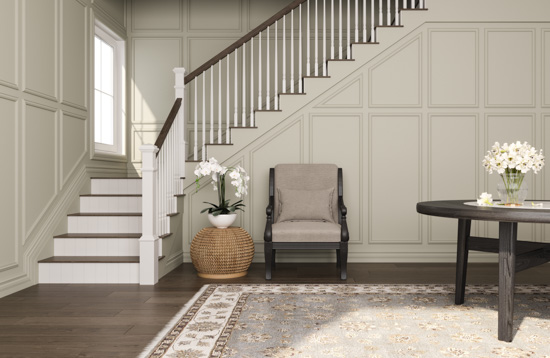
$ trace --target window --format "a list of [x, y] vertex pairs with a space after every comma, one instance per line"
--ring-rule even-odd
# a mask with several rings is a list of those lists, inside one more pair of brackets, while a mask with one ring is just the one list
[[125, 97], [124, 92], [125, 74], [124, 61], [125, 57], [124, 50], [124, 41], [117, 37], [104, 26], [96, 22], [94, 45], [94, 133], [95, 151], [113, 154], [124, 154]]

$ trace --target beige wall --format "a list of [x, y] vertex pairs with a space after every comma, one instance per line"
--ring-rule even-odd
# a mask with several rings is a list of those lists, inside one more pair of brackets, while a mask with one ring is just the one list
[[[549, 148], [550, 92], [550, 24], [540, 15], [550, 10], [549, 4], [539, 1], [520, 7], [515, 1], [489, 2], [481, 8], [469, 0], [463, 6], [478, 9], [472, 16], [452, 6], [452, 1], [429, 2], [429, 12], [404, 17], [405, 34], [372, 59], [356, 58], [363, 63], [352, 73], [334, 70], [334, 84], [325, 87], [310, 103], [294, 104], [301, 99], [288, 99], [298, 110], [288, 113], [270, 130], [260, 135], [237, 135], [246, 142], [236, 145], [239, 149], [226, 160], [227, 165], [239, 163], [247, 169], [252, 179], [245, 214], [239, 214], [238, 223], [250, 232], [256, 244], [256, 260], [263, 260], [263, 236], [267, 198], [268, 168], [280, 163], [335, 163], [343, 168], [350, 235], [350, 262], [452, 262], [455, 258], [456, 220], [425, 217], [416, 213], [415, 206], [418, 201], [444, 199], [473, 199], [485, 190], [496, 194], [497, 175], [487, 175], [480, 162], [493, 142], [527, 141], [537, 148]], [[201, 228], [208, 225], [206, 217], [199, 213], [204, 201], [216, 200], [210, 186], [205, 184], [197, 193], [189, 181], [185, 206], [188, 229], [184, 250], [188, 254], [190, 241]], [[550, 200], [550, 176], [546, 167], [537, 177], [529, 174], [530, 198]], [[519, 230], [521, 239], [550, 242], [550, 233], [545, 225], [521, 224]], [[335, 255], [322, 252], [280, 252], [280, 261], [325, 261]], [[497, 225], [480, 222], [473, 225], [473, 234], [497, 237]], [[473, 260], [487, 260], [495, 255], [473, 254]], [[305, 91], [314, 86], [313, 80], [306, 80]], [[223, 149], [213, 148], [208, 155], [218, 154]]]
[[99, 18], [120, 34], [125, 35], [125, 11], [124, 2], [112, 0], [95, 1], [93, 7], [90, 0], [2, 0], [0, 4], [0, 47], [2, 51], [0, 58], [0, 116], [3, 126], [0, 136], [3, 144], [0, 161], [3, 167], [0, 189], [1, 195], [0, 213], [2, 232], [0, 243], [0, 297], [37, 282], [37, 260], [53, 253], [53, 235], [63, 233], [67, 211], [76, 209], [74, 201], [80, 191], [85, 191], [88, 176], [121, 172], [121, 164], [91, 160], [89, 106], [90, 60], [94, 17]]
[[141, 0], [128, 0], [128, 32], [129, 44], [130, 102], [129, 153], [131, 157], [129, 172], [133, 172], [140, 167], [141, 157], [139, 146], [143, 143], [153, 143], [158, 135], [174, 101], [174, 76], [172, 71], [173, 67], [183, 67], [189, 73], [220, 52], [288, 4], [290, 0], [163, 0], [159, 1]]

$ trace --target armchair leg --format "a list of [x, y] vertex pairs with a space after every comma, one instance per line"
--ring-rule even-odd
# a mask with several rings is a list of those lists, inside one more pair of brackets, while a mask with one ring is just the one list
[[338, 269], [339, 267], [340, 269], [341, 265], [340, 250], [341, 249], [336, 249], [337, 266]]
[[276, 264], [276, 255], [277, 251], [276, 249], [272, 249], [272, 256], [271, 267], [274, 268], [275, 268]]
[[272, 276], [272, 264], [274, 260], [273, 253], [273, 243], [271, 242], [264, 242], [265, 265], [265, 270], [266, 280], [271, 280]]
[[347, 267], [348, 247], [348, 242], [341, 242], [339, 251], [340, 253], [339, 258], [340, 256], [340, 272], [341, 280], [346, 280], [347, 278]]

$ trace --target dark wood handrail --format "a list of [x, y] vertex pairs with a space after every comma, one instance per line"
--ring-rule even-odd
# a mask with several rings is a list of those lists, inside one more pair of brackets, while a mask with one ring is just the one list
[[252, 30], [250, 32], [202, 65], [190, 73], [185, 78], [185, 84], [187, 84], [209, 68], [218, 62], [248, 41], [266, 29], [291, 11], [307, 0], [294, 0], [294, 1]]
[[160, 151], [173, 123], [178, 112], [181, 106], [182, 98], [177, 98], [175, 101], [173, 106], [163, 126], [155, 143], [155, 145], [159, 150], [157, 153], [157, 157]]

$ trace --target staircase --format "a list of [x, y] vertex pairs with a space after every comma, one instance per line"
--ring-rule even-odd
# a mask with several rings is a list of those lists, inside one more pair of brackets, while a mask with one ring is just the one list
[[[194, 177], [184, 173], [192, 173], [197, 162], [213, 156], [221, 163], [282, 122], [293, 113], [383, 51], [406, 33], [402, 25], [402, 11], [424, 10], [424, 0], [353, 0], [296, 0], [219, 54], [186, 76], [183, 69], [175, 69], [175, 102], [155, 144], [142, 146], [142, 179], [92, 179], [92, 194], [81, 198], [81, 212], [68, 216], [68, 233], [55, 237], [54, 256], [39, 262], [39, 283], [128, 283], [155, 284], [159, 277], [159, 261], [162, 257], [162, 239], [171, 235], [171, 217], [178, 212], [177, 197], [194, 187]], [[194, 123], [188, 152], [185, 136], [187, 123]], [[184, 104], [184, 87], [188, 93], [188, 103]]]
[[39, 261], [39, 283], [139, 283], [139, 241], [142, 229], [142, 186], [140, 178], [91, 178], [91, 194], [80, 196], [80, 212], [68, 215], [68, 232], [54, 237], [54, 256], [43, 260]]

